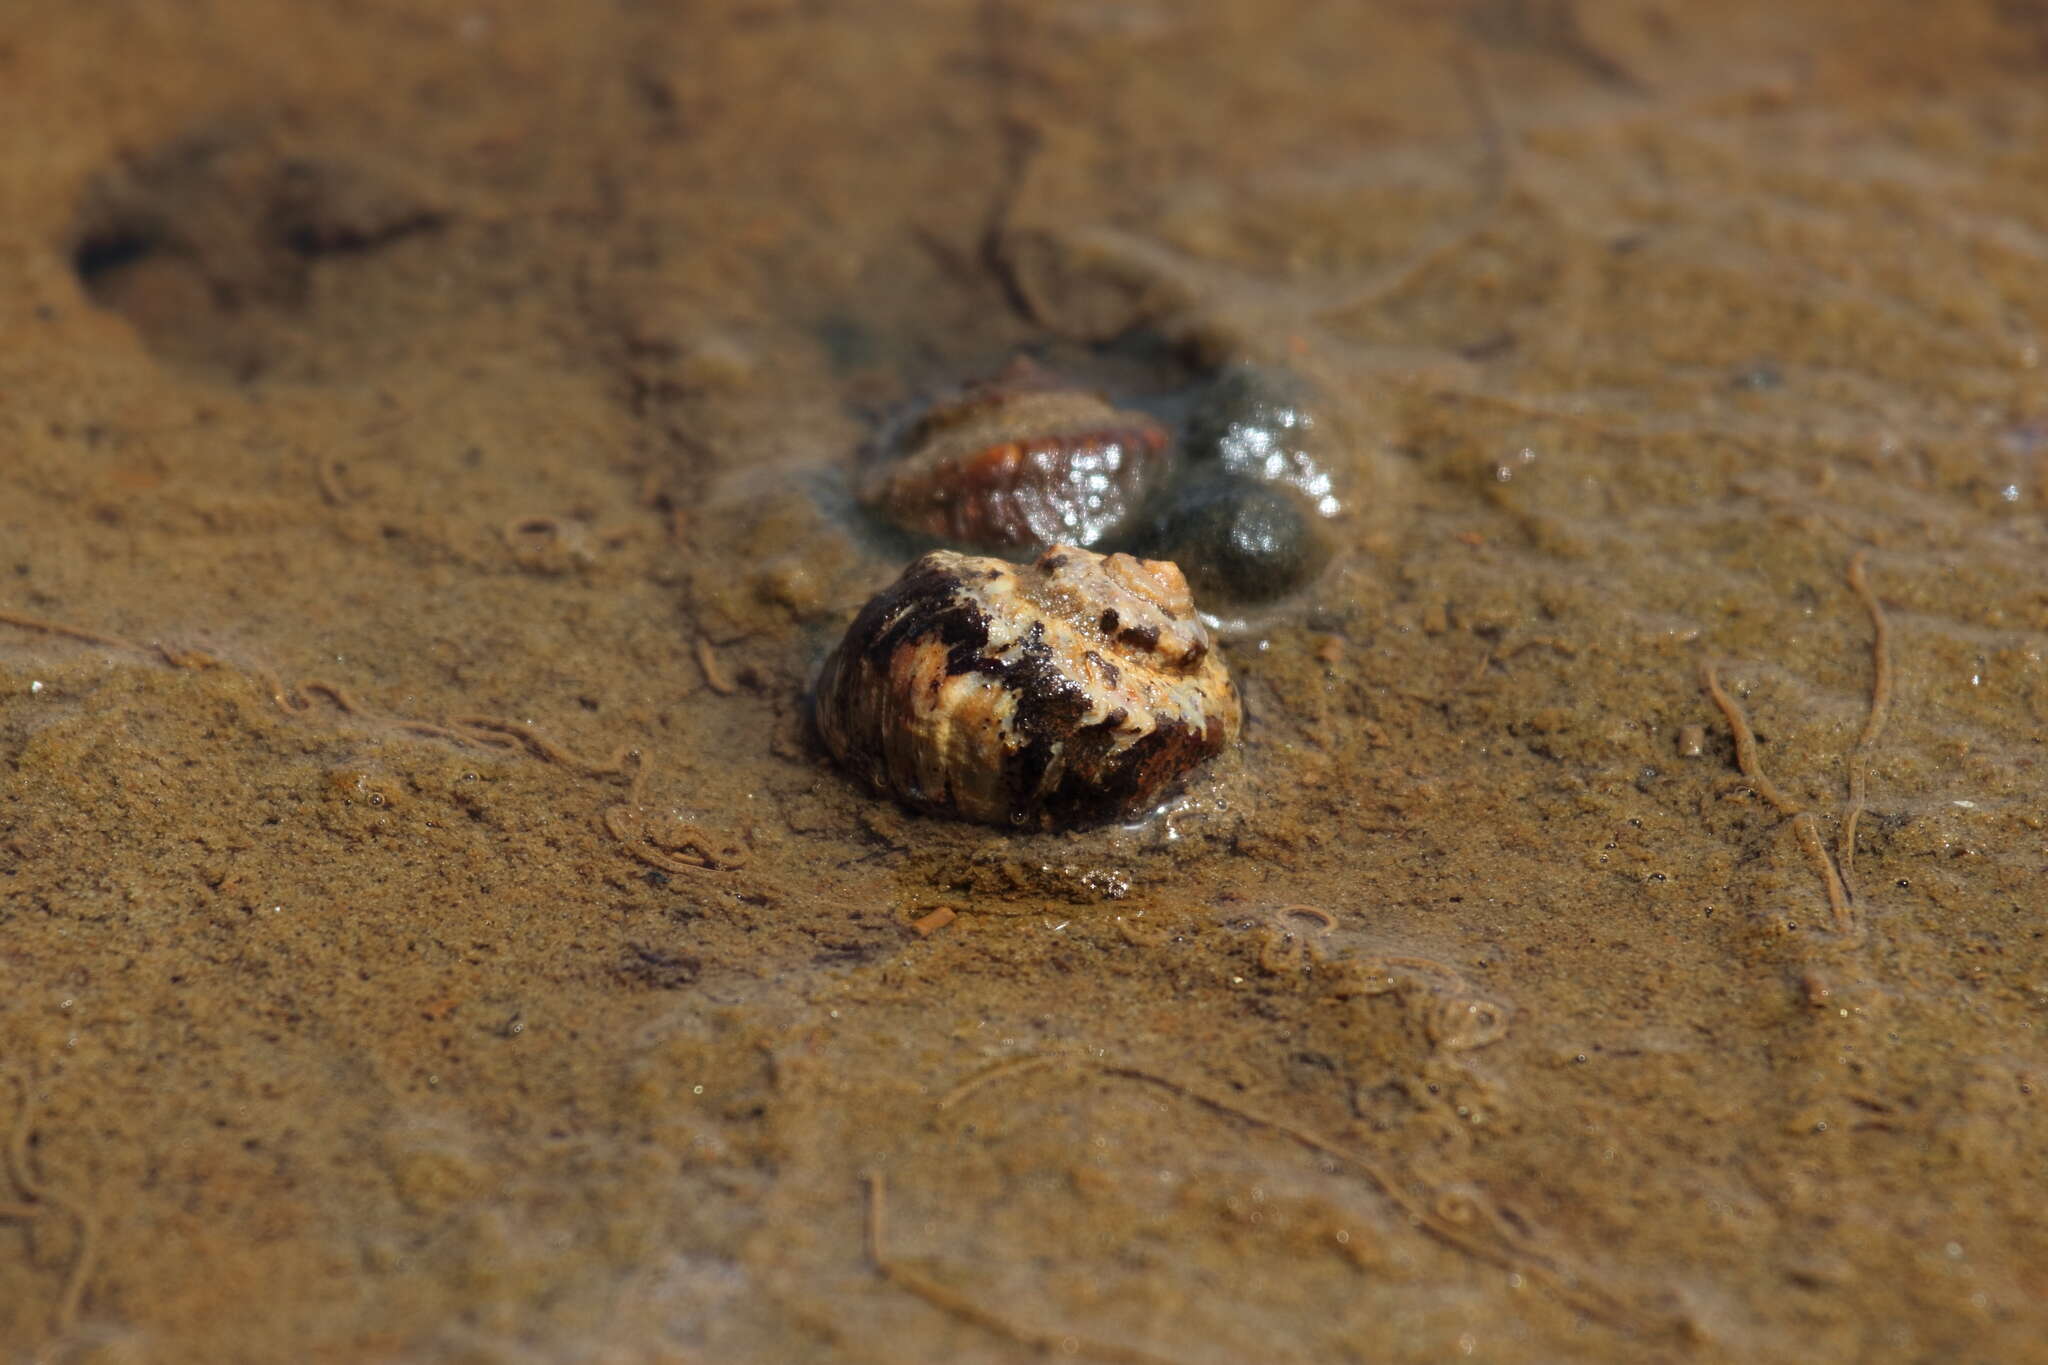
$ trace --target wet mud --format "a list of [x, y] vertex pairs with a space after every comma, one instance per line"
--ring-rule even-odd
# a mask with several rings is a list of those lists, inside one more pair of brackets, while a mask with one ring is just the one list
[[[70, 1361], [1559, 1361], [2037, 1359], [2047, 1322], [2048, 380], [2048, 22], [2017, 4], [864, 4], [30, 3], [0, 19], [0, 1359]], [[1337, 405], [1347, 500], [1309, 584], [1223, 621], [1218, 641], [1247, 703], [1244, 742], [1144, 825], [1018, 834], [911, 814], [831, 766], [806, 717], [806, 689], [848, 620], [910, 557], [853, 499], [858, 452], [901, 409], [1022, 353], [1154, 411], [1237, 362], [1294, 372]]]

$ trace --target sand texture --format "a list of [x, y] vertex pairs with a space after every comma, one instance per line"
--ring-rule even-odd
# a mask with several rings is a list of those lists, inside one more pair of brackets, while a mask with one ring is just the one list
[[[124, 1362], [1398, 1362], [2042, 1360], [2048, 1323], [2048, 16], [2025, 3], [1097, 3], [441, 3], [437, 0], [14, 0], [0, 16], [0, 1362]], [[832, 768], [808, 720], [806, 688], [848, 619], [913, 553], [853, 505], [856, 453], [903, 405], [1023, 354], [1171, 419], [1220, 364], [1244, 359], [1299, 375], [1344, 437], [1327, 562], [1311, 586], [1220, 629], [1248, 713], [1242, 744], [1144, 826], [1022, 835], [907, 813]]]

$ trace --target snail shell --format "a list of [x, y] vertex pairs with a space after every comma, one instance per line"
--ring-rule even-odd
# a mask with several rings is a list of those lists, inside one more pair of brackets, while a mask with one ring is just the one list
[[1293, 488], [1321, 517], [1334, 517], [1342, 511], [1346, 500], [1335, 475], [1340, 459], [1338, 435], [1325, 416], [1327, 405], [1306, 378], [1286, 370], [1240, 362], [1224, 367], [1197, 403], [1188, 419], [1187, 446], [1190, 462], [1194, 467], [1218, 466], [1230, 475]]
[[1243, 719], [1240, 698], [1195, 611], [1183, 574], [1174, 564], [1057, 545], [1029, 566], [938, 550], [921, 557], [861, 611], [823, 668], [816, 695], [817, 726], [830, 753], [880, 791], [920, 809], [991, 824], [1051, 827], [1134, 817], [1155, 808], [1183, 775], [1236, 740]]
[[1169, 472], [1169, 438], [1165, 428], [1145, 414], [1118, 410], [1100, 395], [1073, 387], [1021, 357], [999, 376], [928, 407], [884, 447], [882, 462], [861, 481], [860, 498], [870, 509], [905, 531], [962, 546], [1001, 551], [1057, 544], [1092, 546], [1124, 527]]
[[1311, 580], [1327, 557], [1327, 547], [1304, 500], [1286, 485], [1259, 481], [1211, 467], [1178, 481], [1152, 518], [1142, 548], [1187, 566], [1186, 572], [1212, 610], [1218, 603], [1242, 605], [1273, 600]]

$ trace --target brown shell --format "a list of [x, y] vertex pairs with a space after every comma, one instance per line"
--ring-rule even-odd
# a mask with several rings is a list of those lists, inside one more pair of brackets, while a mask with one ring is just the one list
[[1243, 723], [1240, 698], [1197, 615], [1179, 568], [1172, 564], [1055, 545], [1029, 567], [938, 550], [919, 559], [861, 611], [824, 667], [815, 695], [818, 730], [832, 755], [880, 791], [920, 809], [998, 825], [1052, 827], [1137, 817], [1156, 808], [1188, 771], [1234, 742]]
[[1169, 437], [1164, 427], [1145, 414], [1118, 410], [1100, 395], [1071, 387], [1029, 361], [1019, 361], [997, 378], [925, 409], [884, 451], [882, 462], [861, 482], [861, 501], [903, 530], [964, 546], [1001, 550], [1056, 544], [1093, 545], [1124, 527], [1169, 473]]

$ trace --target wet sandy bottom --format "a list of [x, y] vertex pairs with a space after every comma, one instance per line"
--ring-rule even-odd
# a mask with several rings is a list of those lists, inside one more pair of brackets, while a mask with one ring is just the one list
[[[8, 1359], [113, 1360], [1244, 1360], [2026, 1359], [2043, 1332], [2043, 736], [2048, 734], [2048, 399], [2039, 363], [2048, 245], [2048, 31], [2020, 7], [1471, 4], [1454, 9], [753, 4], [561, 16], [525, 7], [219, 4], [34, 6], [0, 23], [0, 756], [1, 1337]], [[1027, 352], [1162, 411], [1232, 358], [1301, 374], [1349, 435], [1330, 563], [1312, 586], [1224, 632], [1250, 717], [1242, 747], [1145, 827], [1018, 835], [919, 817], [877, 801], [823, 760], [803, 710], [811, 670], [908, 551], [850, 507], [852, 454], [901, 403]]]

